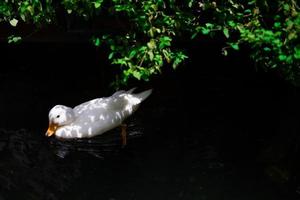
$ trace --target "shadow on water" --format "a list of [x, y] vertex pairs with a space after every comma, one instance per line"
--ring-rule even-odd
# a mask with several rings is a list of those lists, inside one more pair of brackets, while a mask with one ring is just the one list
[[[64, 141], [53, 138], [45, 138], [42, 134], [26, 130], [26, 129], [11, 131], [0, 129], [0, 153], [1, 157], [0, 168], [0, 199], [61, 199], [64, 193], [68, 191], [70, 187], [78, 177], [83, 176], [81, 171], [85, 168], [92, 168], [87, 166], [83, 163], [88, 160], [93, 160], [94, 164], [97, 162], [102, 162], [107, 158], [117, 157], [122, 151], [120, 136], [120, 130], [117, 128], [103, 135], [90, 139], [69, 140]], [[129, 144], [133, 140], [142, 136], [143, 131], [139, 124], [138, 120], [134, 119], [129, 119], [127, 126], [128, 140]]]
[[78, 177], [80, 174], [79, 170], [80, 162], [73, 160], [67, 166], [54, 154], [50, 153], [49, 147], [41, 137], [36, 137], [34, 133], [25, 130], [13, 131], [7, 131], [1, 130], [1, 164], [0, 171], [1, 192], [2, 198], [17, 199], [55, 199], [57, 194], [65, 191], [72, 179]]

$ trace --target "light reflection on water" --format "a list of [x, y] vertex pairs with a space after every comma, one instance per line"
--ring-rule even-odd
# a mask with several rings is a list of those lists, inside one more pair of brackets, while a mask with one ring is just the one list
[[[81, 176], [84, 162], [91, 156], [103, 163], [104, 158], [118, 155], [122, 151], [119, 128], [100, 136], [90, 139], [84, 139], [68, 141], [63, 141], [52, 138], [47, 138], [38, 131], [20, 130], [8, 130], [0, 129], [0, 155], [1, 159], [0, 166], [0, 199], [61, 199], [61, 197], [69, 188], [75, 180]], [[136, 121], [133, 120], [128, 123], [128, 138], [129, 146], [132, 139], [142, 136], [143, 130], [138, 126]]]

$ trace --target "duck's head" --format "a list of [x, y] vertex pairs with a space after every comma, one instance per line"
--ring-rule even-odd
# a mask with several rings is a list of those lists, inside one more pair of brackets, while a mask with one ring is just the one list
[[55, 133], [58, 128], [71, 123], [74, 121], [75, 117], [74, 112], [72, 108], [61, 105], [56, 105], [50, 110], [49, 115], [49, 125], [48, 129], [46, 133], [46, 136], [50, 137], [51, 136]]

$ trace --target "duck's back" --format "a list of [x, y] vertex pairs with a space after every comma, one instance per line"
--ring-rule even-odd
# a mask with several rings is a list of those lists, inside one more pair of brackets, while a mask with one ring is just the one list
[[74, 112], [77, 119], [73, 122], [73, 126], [79, 126], [82, 133], [84, 137], [92, 137], [103, 133], [118, 126], [130, 115], [131, 115], [134, 110], [129, 104], [128, 100], [124, 94], [103, 98], [95, 99], [84, 103], [79, 105], [74, 108]]

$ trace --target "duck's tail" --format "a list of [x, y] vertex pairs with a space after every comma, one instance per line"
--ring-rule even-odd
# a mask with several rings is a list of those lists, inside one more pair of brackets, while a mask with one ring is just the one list
[[125, 92], [131, 94], [132, 94], [135, 89], [136, 91], [136, 87], [132, 88], [129, 90]]
[[112, 96], [117, 96], [121, 94], [128, 93], [128, 94], [132, 94], [133, 92], [136, 88], [136, 87], [133, 88], [127, 91], [123, 90], [116, 91]]
[[148, 89], [150, 90], [147, 90], [137, 94], [134, 94], [134, 96], [138, 98], [140, 101], [144, 101], [147, 97], [149, 97], [152, 92], [152, 89]]

